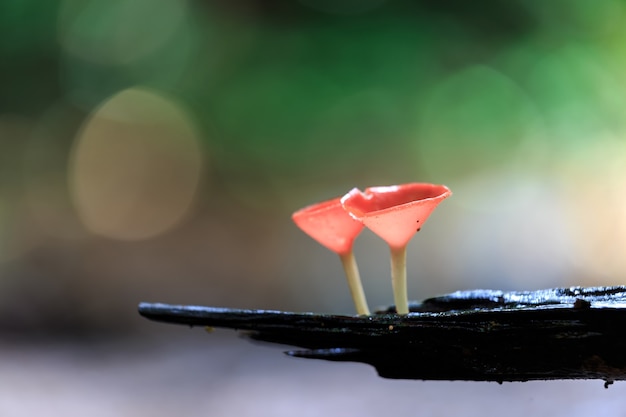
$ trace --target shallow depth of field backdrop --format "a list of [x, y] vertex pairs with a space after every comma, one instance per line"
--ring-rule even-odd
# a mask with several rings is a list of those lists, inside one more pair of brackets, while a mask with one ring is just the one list
[[[304, 205], [341, 195], [351, 188], [419, 181], [447, 184], [453, 192], [410, 243], [408, 254], [409, 295], [413, 300], [467, 288], [534, 289], [559, 286], [626, 284], [626, 3], [619, 1], [394, 1], [390, 0], [210, 1], [33, 1], [7, 0], [0, 4], [0, 415], [188, 415], [358, 415], [414, 412], [418, 408], [446, 414], [487, 415], [512, 407], [508, 412], [583, 415], [626, 407], [625, 386], [619, 383], [604, 391], [601, 381], [506, 384], [385, 381], [368, 366], [307, 361], [283, 357], [280, 348], [255, 346], [224, 330], [208, 336], [202, 330], [153, 324], [138, 317], [135, 304], [144, 301], [353, 314], [353, 307], [338, 258], [294, 227], [289, 214]], [[387, 246], [366, 230], [356, 242], [355, 251], [370, 304], [374, 307], [392, 302]]]

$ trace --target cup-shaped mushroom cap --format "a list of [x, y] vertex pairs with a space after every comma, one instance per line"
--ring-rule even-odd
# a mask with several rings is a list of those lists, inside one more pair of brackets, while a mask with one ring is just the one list
[[406, 246], [414, 234], [420, 229], [431, 213], [441, 201], [451, 195], [451, 191], [446, 186], [424, 183], [410, 183], [408, 184], [368, 188], [363, 192], [355, 188], [345, 195], [341, 200], [343, 207], [353, 216], [388, 243], [393, 248], [401, 248]]
[[311, 237], [332, 251], [342, 255], [349, 253], [352, 249], [353, 243], [355, 239], [362, 230], [364, 226], [360, 221], [354, 218], [343, 208], [340, 197], [335, 199], [308, 206], [294, 213], [292, 218], [296, 225]]

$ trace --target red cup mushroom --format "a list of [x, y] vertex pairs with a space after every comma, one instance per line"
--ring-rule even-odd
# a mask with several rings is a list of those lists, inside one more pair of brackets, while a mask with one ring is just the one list
[[391, 252], [391, 271], [395, 305], [398, 314], [405, 314], [409, 313], [406, 277], [406, 248], [409, 241], [425, 222], [431, 213], [441, 201], [451, 195], [451, 191], [445, 186], [425, 183], [410, 183], [408, 184], [368, 188], [363, 192], [355, 188], [345, 195], [341, 200], [342, 205], [355, 219], [359, 220], [388, 244]]
[[364, 227], [362, 223], [354, 218], [343, 209], [340, 197], [306, 207], [294, 213], [292, 218], [296, 225], [311, 237], [330, 250], [338, 254], [341, 260], [358, 315], [366, 315], [370, 314], [360, 278], [359, 271], [353, 253], [353, 242]]

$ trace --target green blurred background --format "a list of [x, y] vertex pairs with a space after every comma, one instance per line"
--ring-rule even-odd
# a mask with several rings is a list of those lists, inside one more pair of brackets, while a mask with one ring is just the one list
[[[557, 285], [622, 283], [626, 261], [622, 251], [626, 239], [625, 158], [626, 27], [622, 2], [485, 2], [474, 6], [461, 1], [429, 2], [341, 1], [264, 2], [104, 1], [7, 2], [0, 6], [1, 53], [0, 140], [0, 272], [2, 327], [76, 330], [99, 325], [119, 330], [110, 315], [143, 298], [165, 301], [351, 312], [351, 305], [337, 260], [291, 225], [289, 214], [304, 205], [343, 194], [353, 187], [420, 181], [447, 184], [454, 192], [410, 247], [409, 273], [413, 298], [464, 288], [483, 287], [528, 289]], [[390, 302], [386, 248], [365, 231], [355, 248], [373, 304]]]
[[[453, 192], [409, 246], [409, 294], [414, 300], [464, 288], [533, 289], [556, 286], [624, 284], [626, 266], [626, 4], [622, 1], [467, 1], [316, 0], [285, 1], [85, 0], [47, 1], [0, 1], [0, 330], [5, 340], [121, 340], [176, 333], [144, 321], [134, 312], [138, 301], [344, 313], [354, 312], [338, 258], [299, 231], [290, 220], [291, 213], [304, 205], [342, 195], [352, 188], [411, 182], [445, 183]], [[354, 247], [371, 306], [392, 302], [386, 245], [366, 230]]]

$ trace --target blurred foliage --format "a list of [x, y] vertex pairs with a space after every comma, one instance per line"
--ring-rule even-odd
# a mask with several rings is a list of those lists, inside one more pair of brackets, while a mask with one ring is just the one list
[[[454, 250], [460, 264], [475, 257], [476, 242], [460, 235], [477, 232], [462, 219], [503, 208], [501, 196], [524, 203], [506, 207], [506, 216], [493, 224], [509, 225], [519, 217], [529, 218], [526, 196], [550, 195], [553, 201], [539, 200], [534, 215], [558, 215], [565, 223], [538, 218], [544, 235], [567, 233], [585, 256], [565, 257], [566, 273], [610, 275], [626, 272], [626, 264], [614, 248], [626, 243], [624, 184], [626, 68], [626, 3], [620, 0], [543, 2], [539, 1], [386, 0], [299, 1], [184, 1], [8, 0], [0, 3], [0, 244], [0, 260], [16, 259], [46, 239], [73, 239], [99, 233], [85, 219], [85, 203], [103, 216], [130, 211], [115, 227], [130, 227], [140, 214], [147, 221], [171, 225], [194, 211], [191, 202], [171, 213], [157, 211], [181, 189], [209, 214], [249, 232], [257, 218], [285, 220], [289, 213], [302, 205], [339, 195], [352, 187], [418, 181], [447, 183], [457, 195], [448, 212], [448, 244], [434, 240], [440, 255]], [[81, 165], [84, 144], [109, 135], [147, 137], [161, 131], [165, 142], [186, 135], [176, 147], [143, 141], [122, 143]], [[250, 248], [263, 245], [271, 226], [258, 226]], [[595, 232], [584, 232], [577, 226], [595, 218]], [[542, 250], [525, 244], [516, 247], [524, 256]], [[474, 271], [473, 276], [503, 274], [502, 269]], [[187, 173], [181, 167], [192, 158], [196, 166]], [[611, 209], [598, 215], [601, 197]], [[268, 274], [286, 272], [266, 265]], [[460, 273], [455, 269], [437, 273], [450, 276]], [[188, 156], [190, 152], [201, 153], [199, 161]], [[47, 245], [75, 245], [64, 240]], [[175, 182], [189, 175], [185, 186]], [[101, 203], [117, 199], [116, 207]], [[126, 101], [130, 97], [143, 97], [139, 102]], [[230, 232], [208, 237], [218, 240]], [[523, 239], [542, 239], [536, 233]]]
[[[339, 176], [355, 176], [354, 169], [385, 170], [395, 158], [413, 168], [397, 168], [391, 177], [419, 176], [431, 179], [442, 178], [436, 167], [444, 159], [457, 167], [443, 170], [447, 180], [482, 167], [491, 168], [511, 158], [523, 138], [556, 141], [585, 140], [604, 127], [622, 130], [622, 61], [618, 49], [624, 34], [622, 2], [604, 0], [591, 7], [585, 2], [483, 2], [475, 5], [460, 1], [288, 2], [166, 2], [156, 7], [149, 1], [66, 1], [59, 2], [9, 1], [0, 5], [3, 92], [0, 113], [15, 112], [35, 117], [58, 100], [67, 100], [87, 112], [123, 88], [140, 85], [172, 94], [184, 101], [203, 128], [214, 163], [215, 177], [238, 189], [250, 181], [265, 187], [298, 188], [312, 182], [332, 183]], [[275, 183], [288, 176], [291, 184]]]

